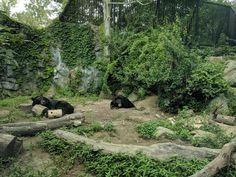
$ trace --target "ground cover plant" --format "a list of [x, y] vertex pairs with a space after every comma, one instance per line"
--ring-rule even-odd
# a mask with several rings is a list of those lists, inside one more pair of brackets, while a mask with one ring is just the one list
[[[164, 127], [174, 131], [175, 135], [170, 135], [169, 138], [172, 139], [180, 139], [184, 141], [190, 142], [195, 146], [203, 147], [216, 148], [222, 148], [224, 144], [225, 144], [231, 141], [236, 135], [230, 134], [232, 135], [227, 135], [219, 125], [209, 124], [208, 125], [207, 121], [199, 128], [194, 128], [193, 124], [189, 118], [193, 117], [193, 112], [186, 109], [180, 111], [178, 115], [174, 124], [172, 123], [168, 120], [155, 120], [147, 122], [140, 124], [136, 127], [136, 129], [140, 136], [147, 139], [155, 139], [155, 134], [157, 127]], [[198, 129], [201, 130], [209, 132], [214, 134], [215, 136], [214, 138], [207, 136], [203, 138], [193, 138], [193, 134], [191, 132]]]
[[77, 143], [75, 144], [56, 138], [52, 133], [48, 131], [41, 134], [43, 140], [41, 144], [49, 153], [55, 156], [58, 155], [63, 156], [64, 159], [71, 159], [72, 164], [78, 161], [84, 164], [87, 171], [98, 176], [164, 176], [174, 176], [172, 177], [188, 176], [194, 173], [199, 170], [205, 165], [207, 164], [208, 160], [199, 160], [195, 159], [189, 160], [172, 158], [172, 159], [165, 161], [161, 161], [150, 159], [143, 155], [142, 154], [132, 157], [122, 154], [104, 154], [99, 151], [95, 151], [89, 146], [82, 144]]
[[86, 125], [82, 125], [78, 127], [74, 128], [76, 127], [71, 127], [65, 128], [65, 130], [69, 130], [71, 132], [81, 135], [90, 136], [98, 132], [103, 132], [101, 131], [108, 132], [113, 132], [115, 131], [114, 126], [111, 122], [107, 122], [103, 124], [99, 122], [93, 122], [90, 124]]

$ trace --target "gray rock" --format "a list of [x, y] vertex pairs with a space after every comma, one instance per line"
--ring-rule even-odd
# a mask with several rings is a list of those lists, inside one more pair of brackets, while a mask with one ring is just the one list
[[190, 133], [193, 135], [193, 139], [197, 139], [208, 138], [215, 139], [216, 138], [215, 134], [205, 131], [201, 130], [195, 130]]
[[29, 112], [28, 113], [32, 112], [32, 105], [30, 104], [21, 104], [17, 107], [20, 109], [25, 112]]
[[17, 91], [19, 87], [19, 85], [13, 82], [6, 81], [2, 81], [1, 84], [3, 89]]
[[166, 138], [170, 137], [171, 136], [175, 135], [175, 133], [171, 130], [167, 128], [163, 127], [157, 127], [155, 133], [154, 132], [154, 137], [158, 139], [161, 138], [165, 137]]
[[133, 92], [128, 96], [128, 99], [132, 102], [134, 102], [138, 100], [138, 95]]
[[60, 53], [60, 49], [58, 47], [56, 48], [52, 48], [51, 50], [53, 58], [52, 56], [52, 58], [56, 66], [54, 69], [54, 75], [53, 80], [55, 83], [57, 85], [63, 88], [64, 87], [68, 84], [69, 80], [69, 70], [65, 63], [63, 63], [61, 57]]
[[41, 105], [35, 105], [32, 109], [33, 114], [36, 116], [40, 116], [41, 115], [43, 111], [46, 107], [45, 107]]
[[228, 115], [230, 111], [228, 105], [228, 101], [226, 97], [225, 98], [224, 94], [221, 94], [221, 95], [212, 100], [208, 106], [208, 111], [212, 113], [215, 109], [217, 109], [217, 113], [220, 114]]
[[236, 60], [229, 60], [227, 61], [226, 62], [226, 67], [224, 71], [224, 78], [229, 82], [232, 87], [236, 87]]

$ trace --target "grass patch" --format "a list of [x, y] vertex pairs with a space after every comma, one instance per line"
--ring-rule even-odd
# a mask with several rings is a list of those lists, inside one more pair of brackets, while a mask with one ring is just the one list
[[98, 122], [94, 122], [88, 125], [82, 125], [78, 127], [74, 128], [73, 127], [67, 128], [65, 129], [67, 130], [74, 133], [81, 135], [91, 136], [92, 135], [96, 133], [97, 132], [105, 131], [108, 132], [116, 131], [114, 130], [114, 126], [111, 122], [107, 122], [104, 124], [102, 124]]
[[195, 146], [200, 147], [217, 148], [222, 148], [224, 144], [228, 143], [229, 142], [234, 138], [236, 137], [236, 136], [232, 134], [230, 135], [225, 134], [225, 133], [221, 127], [217, 125], [211, 124], [206, 124], [201, 127], [200, 126], [200, 130], [206, 131], [214, 134], [215, 136], [215, 138], [207, 137], [195, 139], [192, 139], [192, 144]]
[[29, 96], [19, 96], [17, 97], [12, 98], [8, 98], [1, 100], [0, 101], [0, 109], [3, 108], [9, 108], [16, 107], [20, 104], [29, 102], [31, 100]]
[[151, 139], [155, 138], [155, 132], [157, 127], [164, 127], [169, 129], [175, 132], [176, 136], [172, 136], [171, 138], [179, 138], [182, 140], [189, 141], [191, 138], [191, 132], [194, 128], [192, 127], [190, 123], [188, 123], [188, 118], [192, 116], [192, 111], [187, 109], [183, 109], [185, 110], [180, 111], [177, 118], [176, 119], [177, 121], [173, 125], [170, 121], [166, 120], [155, 120], [148, 122], [143, 123], [137, 126], [136, 129], [138, 133], [139, 133], [141, 137]]
[[180, 158], [173, 158], [169, 160], [165, 161], [160, 161], [151, 159], [141, 154], [132, 157], [127, 155], [121, 154], [105, 154], [100, 151], [95, 151], [89, 146], [83, 144], [77, 143], [70, 143], [64, 140], [59, 139], [53, 135], [50, 131], [48, 131], [41, 134], [43, 140], [40, 145], [47, 150], [51, 154], [55, 156], [59, 155], [63, 157], [63, 159], [70, 159], [69, 161], [73, 164], [78, 161], [84, 164], [87, 171], [99, 177], [107, 176], [105, 177], [121, 176], [128, 177], [132, 176], [157, 177], [159, 176], [164, 177], [182, 177], [189, 176], [193, 174], [197, 171], [203, 168], [208, 162], [208, 160], [199, 160], [197, 159], [187, 160]]
[[55, 99], [62, 99], [66, 101], [67, 101], [73, 105], [80, 104], [84, 105], [88, 102], [94, 102], [99, 100], [99, 97], [95, 95], [91, 95], [83, 96], [80, 95], [76, 96], [62, 97], [64, 96], [57, 95]]
[[222, 148], [224, 144], [228, 143], [232, 139], [236, 136], [234, 135], [227, 135], [220, 126], [206, 123], [199, 129], [205, 131], [215, 134], [215, 138], [210, 137], [198, 138], [193, 138], [193, 135], [190, 133], [194, 130], [198, 130], [192, 126], [194, 125], [192, 124], [190, 119], [192, 115], [191, 111], [185, 109], [179, 113], [174, 124], [167, 120], [155, 120], [148, 122], [143, 123], [137, 126], [136, 129], [140, 136], [146, 139], [155, 139], [155, 134], [157, 127], [164, 127], [169, 129], [175, 132], [175, 135], [170, 137], [170, 138], [175, 139], [179, 139], [190, 142], [195, 146], [201, 147], [216, 148]]
[[30, 121], [34, 121], [39, 120], [39, 117], [32, 117], [34, 116], [30, 113], [27, 113], [19, 109], [18, 106], [23, 103], [29, 103], [31, 100], [29, 96], [17, 96], [19, 97], [12, 98], [8, 98], [1, 100], [0, 101], [0, 109], [2, 112], [0, 111], [0, 124], [3, 123], [10, 123], [15, 122], [21, 120], [25, 120], [30, 119]]

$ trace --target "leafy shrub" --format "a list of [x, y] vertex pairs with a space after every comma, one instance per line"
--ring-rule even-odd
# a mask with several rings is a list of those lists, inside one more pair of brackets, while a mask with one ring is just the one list
[[227, 135], [220, 126], [212, 124], [205, 124], [201, 127], [200, 128], [201, 130], [213, 133], [216, 136], [214, 137], [207, 137], [199, 139], [192, 139], [192, 144], [195, 146], [203, 147], [214, 148], [222, 148], [224, 144], [225, 144], [231, 141], [236, 135], [230, 134], [232, 135]]
[[226, 91], [227, 89], [227, 83], [223, 78], [223, 72], [224, 68], [222, 64], [218, 63], [204, 62], [200, 64], [199, 64], [197, 68], [195, 68], [192, 72], [191, 77], [188, 81], [187, 89], [188, 91], [188, 95], [192, 96], [198, 101], [202, 100], [206, 101], [217, 96], [221, 93]]
[[164, 127], [170, 129], [175, 132], [176, 136], [170, 137], [173, 138], [179, 138], [183, 140], [191, 140], [191, 132], [193, 129], [193, 128], [190, 124], [186, 123], [189, 121], [187, 120], [192, 114], [193, 113], [189, 110], [185, 109], [182, 112], [181, 110], [176, 120], [175, 124], [173, 124], [170, 122], [166, 120], [155, 120], [143, 123], [137, 126], [136, 130], [140, 135], [141, 137], [149, 139], [154, 138], [156, 137], [154, 135], [157, 127]]
[[147, 139], [155, 139], [155, 134], [156, 128], [160, 126], [163, 127], [170, 129], [175, 132], [175, 136], [170, 137], [173, 138], [178, 138], [185, 141], [191, 141], [191, 143], [195, 146], [201, 147], [218, 148], [222, 148], [224, 144], [225, 144], [231, 141], [236, 135], [226, 135], [222, 128], [217, 125], [209, 124], [205, 124], [199, 128], [201, 130], [212, 133], [216, 136], [215, 137], [193, 138], [193, 134], [192, 136], [191, 132], [198, 129], [194, 128], [190, 118], [193, 116], [193, 111], [186, 108], [182, 109], [184, 110], [181, 110], [176, 118], [175, 125], [170, 122], [166, 120], [155, 120], [143, 123], [139, 125], [138, 125], [136, 129], [140, 136]]
[[[180, 109], [185, 106], [198, 110], [206, 104], [211, 99], [227, 89], [226, 83], [223, 79], [223, 65], [211, 63], [198, 56], [198, 54], [186, 48], [183, 44], [181, 37], [181, 30], [178, 25], [174, 25], [170, 26], [166, 25], [157, 29], [148, 30], [144, 32], [135, 33], [131, 32], [114, 33], [112, 43], [111, 63], [106, 67], [101, 67], [105, 74], [104, 75], [103, 90], [114, 93], [117, 90], [121, 89], [129, 90], [128, 93], [134, 91], [143, 96], [152, 92], [159, 94], [159, 106], [165, 111], [176, 113]], [[100, 62], [100, 66], [105, 65]]]

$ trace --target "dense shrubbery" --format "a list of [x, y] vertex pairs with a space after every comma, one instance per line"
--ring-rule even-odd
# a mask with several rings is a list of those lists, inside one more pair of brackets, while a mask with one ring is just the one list
[[140, 93], [158, 93], [160, 97], [159, 104], [164, 111], [175, 112], [180, 108], [185, 105], [198, 110], [211, 99], [226, 90], [227, 86], [226, 82], [223, 79], [223, 67], [219, 64], [211, 63], [200, 57], [195, 53], [187, 49], [182, 43], [180, 33], [180, 29], [177, 25], [173, 25], [138, 33], [126, 32], [118, 34], [114, 34], [113, 39], [111, 64], [108, 65], [105, 76], [105, 83], [103, 89], [113, 92], [122, 88], [124, 91], [129, 93], [133, 91]]

